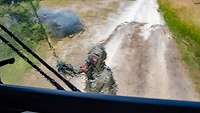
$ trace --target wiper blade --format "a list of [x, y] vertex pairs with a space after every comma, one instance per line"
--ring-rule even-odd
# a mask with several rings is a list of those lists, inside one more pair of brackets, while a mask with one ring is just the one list
[[[24, 48], [22, 49], [24, 49], [29, 53], [32, 55], [42, 64], [48, 69], [52, 72], [60, 79], [73, 91], [82, 92], [72, 84], [61, 75], [54, 69], [49, 65], [41, 58], [27, 46], [21, 41], [11, 32], [5, 27], [4, 26], [0, 24], [0, 28], [5, 32], [11, 37], [19, 44]], [[2, 37], [1, 37], [2, 39], [4, 38]]]

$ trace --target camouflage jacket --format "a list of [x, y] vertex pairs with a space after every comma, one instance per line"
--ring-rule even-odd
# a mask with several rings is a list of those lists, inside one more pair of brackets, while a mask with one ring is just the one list
[[[104, 64], [100, 71], [95, 68], [91, 67], [86, 74], [87, 78], [85, 91], [87, 92], [98, 93], [113, 95], [116, 95], [117, 90], [117, 86], [113, 77], [113, 75], [111, 69], [105, 65]], [[61, 74], [65, 74], [73, 76], [80, 75], [78, 74], [82, 73], [82, 72], [81, 68], [78, 68], [69, 64], [66, 65], [62, 64], [62, 67], [59, 67], [58, 65], [58, 70]]]

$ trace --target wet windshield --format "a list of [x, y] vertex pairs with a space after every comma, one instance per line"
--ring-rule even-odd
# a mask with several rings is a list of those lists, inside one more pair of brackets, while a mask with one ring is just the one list
[[[198, 3], [191, 0], [182, 0], [186, 2], [168, 0], [169, 1], [161, 0], [0, 0], [0, 24], [2, 25], [0, 31], [0, 61], [8, 60], [9, 65], [0, 66], [0, 73], [1, 83], [6, 84], [54, 89], [95, 93], [114, 95], [143, 97], [182, 100], [188, 100], [197, 101], [199, 96], [200, 85], [199, 71], [200, 63], [199, 58], [200, 42], [198, 38], [200, 36], [199, 31], [200, 22], [199, 21], [200, 14], [197, 7]], [[184, 16], [176, 6], [182, 8], [187, 14]], [[194, 18], [188, 18], [191, 13]]]

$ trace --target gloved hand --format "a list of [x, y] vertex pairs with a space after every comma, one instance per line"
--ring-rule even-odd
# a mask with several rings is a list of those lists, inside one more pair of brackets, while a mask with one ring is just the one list
[[66, 64], [61, 62], [57, 64], [58, 72], [62, 74], [63, 75], [67, 75], [67, 74], [73, 77], [74, 77], [74, 73], [75, 75], [73, 67], [71, 64]]
[[81, 72], [85, 73], [86, 75], [88, 72], [88, 65], [86, 64], [82, 65], [80, 67]]

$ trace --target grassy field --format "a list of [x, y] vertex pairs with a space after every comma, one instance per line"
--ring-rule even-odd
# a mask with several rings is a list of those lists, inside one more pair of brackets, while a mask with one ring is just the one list
[[31, 69], [30, 68], [29, 64], [27, 64], [27, 63], [23, 61], [24, 60], [18, 57], [16, 57], [16, 61], [14, 65], [9, 65], [5, 66], [0, 69], [1, 73], [0, 74], [2, 75], [0, 75], [3, 82], [7, 84], [11, 84], [20, 85], [23, 79], [24, 75], [25, 72]]
[[200, 93], [200, 18], [200, 5], [194, 4], [194, 2], [199, 2], [196, 0], [157, 0], [159, 1], [160, 9], [164, 16], [164, 18], [169, 28], [173, 34], [179, 48], [182, 54], [182, 58], [183, 60], [187, 65], [190, 72], [190, 75], [193, 81], [198, 92]]
[[[32, 13], [32, 8], [30, 2], [25, 1], [27, 2], [19, 2], [18, 4], [10, 5], [9, 3], [3, 2], [0, 3], [0, 24], [5, 26], [6, 27], [17, 36], [19, 37], [19, 39], [27, 45], [34, 50], [38, 47], [38, 43], [42, 40], [44, 39], [43, 33], [40, 28], [39, 24], [36, 23], [32, 18], [36, 16]], [[9, 58], [14, 57], [16, 61], [14, 65], [9, 65], [0, 68], [0, 76], [4, 82], [4, 83], [13, 84], [19, 84], [21, 83], [25, 73], [30, 70], [30, 66], [13, 51], [6, 45], [2, 43], [0, 43], [0, 60], [3, 60]], [[21, 47], [11, 38], [6, 33], [1, 30], [0, 31], [0, 35], [5, 37], [8, 40], [17, 48], [21, 51], [23, 51]], [[39, 2], [33, 0], [32, 4], [36, 7], [38, 7]], [[12, 15], [13, 16], [8, 16], [8, 15]]]
[[[15, 63], [13, 64], [4, 66], [0, 68], [0, 77], [3, 82], [7, 84], [21, 85], [24, 81], [23, 82], [25, 75], [29, 75], [27, 73], [31, 71], [33, 68], [13, 51], [9, 49], [8, 49], [7, 45], [2, 44], [0, 47], [0, 49], [3, 45], [4, 46], [14, 54], [12, 55], [9, 54], [6, 58], [3, 54], [4, 57], [0, 56], [0, 60], [2, 60], [13, 57], [14, 59], [15, 57]], [[43, 44], [44, 41], [40, 41], [40, 43], [39, 41], [37, 47], [33, 47], [37, 49], [33, 50], [42, 58], [45, 58], [48, 51], [45, 51], [47, 50], [41, 47], [44, 46], [48, 46], [47, 44]], [[39, 62], [32, 56], [26, 52], [25, 51], [25, 55], [29, 57], [28, 58], [36, 64], [39, 64]]]

